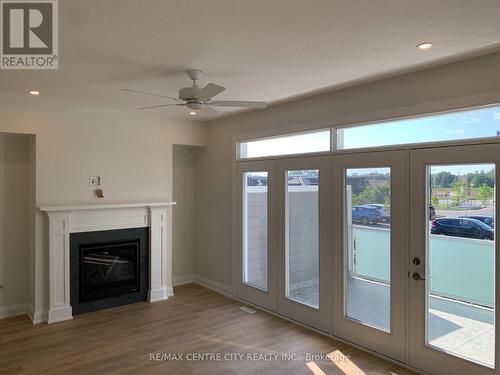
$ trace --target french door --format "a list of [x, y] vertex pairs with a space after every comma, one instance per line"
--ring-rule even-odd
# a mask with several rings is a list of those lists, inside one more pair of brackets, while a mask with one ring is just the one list
[[333, 231], [334, 235], [333, 258], [334, 290], [333, 309], [333, 334], [337, 336], [401, 361], [405, 361], [405, 315], [408, 252], [407, 254], [407, 153], [403, 151], [389, 151], [352, 154], [333, 155]]
[[237, 252], [238, 274], [237, 297], [328, 333], [331, 333], [331, 260], [330, 157], [320, 157], [282, 159], [278, 161], [243, 162], [238, 164], [237, 172], [238, 186], [238, 205], [237, 234], [239, 251]]
[[497, 278], [499, 263], [497, 234], [497, 224], [490, 221], [498, 215], [498, 192], [496, 188], [499, 175], [500, 145], [476, 145], [425, 149], [411, 151], [410, 226], [410, 257], [409, 362], [412, 366], [434, 374], [498, 374], [498, 330], [496, 326], [498, 315], [496, 304], [498, 297]]
[[499, 263], [498, 231], [495, 219], [498, 214], [498, 182], [500, 163], [500, 143], [390, 151], [340, 153], [328, 156], [286, 158], [262, 161], [240, 161], [237, 165], [237, 296], [244, 300], [432, 374], [499, 374], [498, 315], [496, 304], [500, 292], [496, 286]]
[[330, 160], [328, 156], [283, 159], [278, 161], [277, 177], [278, 197], [278, 313], [325, 332], [331, 333], [331, 284], [332, 280], [331, 265], [331, 255]]
[[237, 293], [238, 297], [254, 304], [275, 312], [277, 305], [276, 293], [277, 289], [276, 213], [276, 161], [239, 162], [237, 169], [237, 199], [238, 203], [237, 228], [237, 241], [238, 245], [237, 260]]

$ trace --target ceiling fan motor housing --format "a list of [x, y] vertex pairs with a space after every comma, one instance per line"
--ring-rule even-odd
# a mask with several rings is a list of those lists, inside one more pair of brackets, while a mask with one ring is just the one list
[[188, 101], [186, 105], [189, 109], [194, 110], [201, 110], [203, 108], [203, 104], [201, 102], [197, 101]]
[[181, 88], [179, 91], [179, 97], [180, 99], [188, 101], [190, 99], [197, 99], [197, 93], [199, 90], [199, 88], [197, 87], [188, 87], [184, 88]]

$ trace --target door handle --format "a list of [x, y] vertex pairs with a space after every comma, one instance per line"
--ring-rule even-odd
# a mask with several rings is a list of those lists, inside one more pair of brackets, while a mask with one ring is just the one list
[[419, 273], [415, 272], [414, 274], [413, 272], [412, 278], [416, 281], [422, 281], [426, 279], [424, 278], [422, 278], [422, 277]]

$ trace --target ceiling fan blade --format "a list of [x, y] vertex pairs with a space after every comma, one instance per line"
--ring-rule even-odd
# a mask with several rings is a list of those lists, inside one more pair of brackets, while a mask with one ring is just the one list
[[122, 91], [136, 93], [153, 96], [165, 98], [173, 100], [177, 102], [183, 102], [177, 98], [172, 97], [158, 94], [146, 92], [138, 90], [123, 88], [125, 89], [121, 89]]
[[206, 105], [204, 105], [201, 111], [200, 110], [201, 114], [206, 115], [211, 117], [219, 115], [219, 113], [212, 108]]
[[141, 110], [157, 108], [163, 107], [176, 106], [184, 106], [187, 104], [163, 104], [161, 105], [157, 105], [141, 107], [137, 108], [137, 109]]
[[201, 89], [197, 92], [197, 96], [202, 102], [206, 102], [210, 100], [213, 97], [224, 91], [225, 89], [224, 87], [217, 85], [213, 83], [208, 83], [205, 87]]
[[216, 106], [235, 107], [254, 108], [266, 108], [267, 106], [267, 102], [249, 101], [235, 101], [222, 100], [218, 101], [212, 101], [207, 104], [211, 105]]

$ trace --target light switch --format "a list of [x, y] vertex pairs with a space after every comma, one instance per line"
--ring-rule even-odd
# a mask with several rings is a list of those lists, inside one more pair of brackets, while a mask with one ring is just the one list
[[89, 186], [92, 188], [101, 187], [101, 177], [99, 176], [89, 176]]

